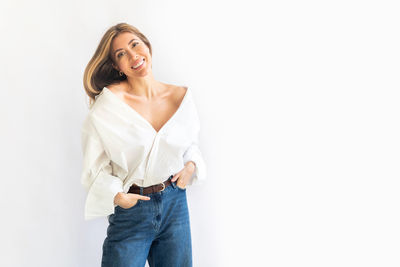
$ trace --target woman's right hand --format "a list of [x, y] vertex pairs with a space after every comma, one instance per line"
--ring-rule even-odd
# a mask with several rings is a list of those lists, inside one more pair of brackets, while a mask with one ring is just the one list
[[138, 200], [138, 199], [145, 200], [150, 200], [150, 197], [137, 194], [120, 192], [115, 196], [114, 201], [114, 203], [122, 208], [127, 209], [132, 207], [137, 204]]

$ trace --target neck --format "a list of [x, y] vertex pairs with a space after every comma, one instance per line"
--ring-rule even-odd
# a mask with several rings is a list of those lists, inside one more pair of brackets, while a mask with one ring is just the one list
[[150, 99], [159, 94], [160, 88], [160, 83], [154, 79], [154, 77], [152, 73], [150, 73], [144, 77], [139, 77], [129, 78], [126, 80], [127, 86], [127, 92], [131, 94]]

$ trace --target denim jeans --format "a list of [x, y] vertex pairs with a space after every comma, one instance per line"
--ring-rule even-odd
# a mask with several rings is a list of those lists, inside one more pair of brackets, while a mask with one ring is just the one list
[[102, 267], [144, 267], [147, 259], [150, 267], [192, 267], [192, 249], [190, 224], [186, 193], [186, 189], [180, 189], [174, 181], [170, 186], [166, 187], [163, 191], [149, 194], [150, 200], [139, 200], [133, 207], [126, 209], [119, 206], [115, 207], [114, 213], [108, 216], [108, 222], [107, 235], [103, 244]]

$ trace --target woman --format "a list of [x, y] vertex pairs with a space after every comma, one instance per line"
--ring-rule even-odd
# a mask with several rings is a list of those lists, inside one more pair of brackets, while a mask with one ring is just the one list
[[125, 267], [144, 266], [147, 259], [150, 266], [186, 267], [192, 266], [191, 235], [186, 193], [186, 187], [195, 182], [199, 183], [206, 178], [206, 166], [198, 146], [200, 125], [195, 104], [190, 87], [167, 84], [155, 80], [152, 71], [152, 49], [149, 41], [137, 28], [125, 23], [120, 23], [108, 29], [102, 38], [84, 73], [84, 86], [87, 94], [90, 98], [90, 110], [82, 126], [83, 170], [81, 180], [88, 193], [85, 206], [85, 220], [106, 216], [108, 220], [107, 236], [103, 244], [102, 267], [117, 266]]

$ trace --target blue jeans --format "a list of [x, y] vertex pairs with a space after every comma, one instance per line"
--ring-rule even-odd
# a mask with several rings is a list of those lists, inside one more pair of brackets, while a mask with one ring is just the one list
[[181, 189], [174, 182], [163, 191], [149, 194], [150, 200], [139, 200], [133, 207], [126, 209], [116, 205], [114, 213], [108, 216], [109, 225], [107, 229], [107, 235], [103, 244], [102, 267], [144, 267], [147, 259], [150, 267], [192, 267], [192, 249], [189, 216], [186, 194], [186, 189]]

